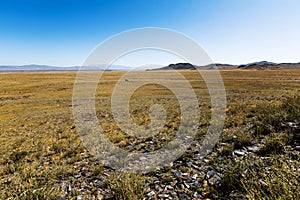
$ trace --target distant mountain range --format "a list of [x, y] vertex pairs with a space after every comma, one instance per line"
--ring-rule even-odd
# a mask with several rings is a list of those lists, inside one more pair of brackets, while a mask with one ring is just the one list
[[130, 67], [118, 65], [112, 65], [107, 68], [106, 67], [105, 65], [92, 65], [83, 67], [79, 66], [61, 67], [56, 66], [40, 65], [32, 64], [30, 65], [0, 65], [0, 72], [34, 72], [61, 71], [78, 71], [81, 67], [81, 70], [88, 71], [96, 71], [100, 70], [105, 71], [123, 71], [128, 70], [131, 68]]
[[171, 64], [167, 66], [161, 68], [151, 69], [152, 70], [173, 70], [171, 69], [180, 70], [186, 70], [205, 69], [209, 70], [216, 69], [254, 69], [258, 70], [273, 69], [280, 69], [295, 68], [299, 68], [300, 70], [300, 62], [296, 63], [276, 63], [265, 61], [261, 61], [259, 62], [255, 62], [246, 64], [238, 65], [226, 64], [218, 63], [201, 66], [194, 65], [189, 63], [183, 63]]
[[[149, 69], [150, 70], [169, 70], [173, 69], [178, 70], [184, 70], [207, 69], [209, 70], [214, 69], [253, 69], [260, 70], [271, 69], [275, 69], [300, 68], [300, 62], [296, 63], [276, 63], [265, 61], [261, 61], [259, 62], [255, 62], [246, 64], [238, 65], [225, 64], [219, 63], [211, 64], [203, 66], [199, 66], [188, 63], [183, 63], [171, 64], [167, 66], [161, 68]], [[62, 67], [55, 66], [41, 65], [31, 64], [33, 65], [0, 65], [0, 72], [30, 72], [63, 71], [77, 71], [81, 68], [80, 66]], [[88, 66], [84, 66], [81, 70], [90, 71], [125, 71], [133, 69], [133, 68], [127, 66], [117, 65], [112, 65], [108, 68], [104, 65], [92, 65]]]

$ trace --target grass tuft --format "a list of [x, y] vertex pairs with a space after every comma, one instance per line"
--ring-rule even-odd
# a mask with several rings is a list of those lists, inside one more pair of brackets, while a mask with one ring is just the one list
[[138, 200], [143, 199], [144, 189], [145, 180], [144, 179], [141, 175], [132, 173], [119, 172], [115, 172], [109, 182], [109, 186], [113, 194], [114, 198], [114, 199], [123, 200]]

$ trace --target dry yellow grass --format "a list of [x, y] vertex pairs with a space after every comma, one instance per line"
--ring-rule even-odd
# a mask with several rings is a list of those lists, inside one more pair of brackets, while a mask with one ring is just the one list
[[[76, 132], [72, 114], [72, 91], [76, 72], [33, 72], [31, 73], [0, 73], [0, 199], [11, 197], [25, 199], [54, 199], [62, 194], [61, 188], [56, 182], [59, 175], [70, 173], [74, 173], [74, 166], [79, 164], [87, 152]], [[268, 70], [264, 71], [248, 70], [223, 70], [221, 72], [227, 93], [228, 104], [225, 128], [241, 126], [246, 123], [248, 114], [258, 106], [267, 105], [280, 105], [285, 98], [294, 95], [300, 95], [300, 70]], [[134, 144], [135, 138], [131, 134], [124, 135], [114, 122], [109, 106], [110, 102], [110, 96], [113, 90], [113, 86], [124, 72], [105, 72], [102, 80], [99, 84], [97, 95], [97, 116], [104, 125], [102, 127], [109, 138], [115, 143], [123, 148], [131, 148], [130, 144]], [[154, 98], [163, 92], [166, 96], [172, 96], [171, 92], [158, 85], [148, 85], [134, 93], [131, 102], [144, 105], [145, 112], [137, 112], [142, 107], [132, 107], [133, 120], [138, 124], [147, 125], [149, 118], [147, 114], [147, 106], [150, 98]], [[183, 75], [189, 79], [197, 95], [202, 110], [198, 113], [202, 116], [200, 124], [205, 125], [209, 124], [210, 110], [209, 97], [206, 86], [195, 71], [182, 71]], [[166, 142], [172, 139], [179, 121], [178, 102], [171, 99], [165, 108], [171, 113], [168, 117], [167, 126], [163, 128], [161, 137], [167, 138]], [[97, 172], [98, 168], [91, 164], [88, 168]], [[255, 196], [252, 188], [248, 188], [251, 195]]]

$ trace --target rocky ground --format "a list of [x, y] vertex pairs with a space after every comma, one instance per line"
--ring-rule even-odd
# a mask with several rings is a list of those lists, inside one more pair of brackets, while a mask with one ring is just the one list
[[[252, 161], [249, 168], [244, 171], [231, 171], [237, 175], [232, 178], [242, 179], [248, 176], [247, 173], [251, 173], [251, 167], [260, 162], [265, 163], [269, 161], [273, 155], [264, 154], [262, 149], [265, 148], [264, 140], [256, 142], [238, 149], [234, 149], [231, 143], [221, 141], [216, 146], [207, 156], [203, 157], [199, 156], [200, 142], [195, 140], [192, 145], [182, 157], [165, 167], [143, 175], [145, 182], [143, 189], [144, 199], [154, 200], [157, 199], [178, 199], [182, 200], [195, 199], [248, 199], [248, 197], [243, 191], [244, 189], [234, 186], [236, 181], [232, 180], [228, 180], [228, 170], [233, 170], [232, 165], [236, 163], [242, 163], [248, 161]], [[89, 171], [87, 166], [92, 165], [90, 164], [99, 162], [91, 156], [83, 155], [84, 159], [80, 164], [74, 166], [75, 174], [61, 176], [57, 181], [63, 191], [65, 191], [65, 196], [58, 197], [60, 200], [72, 198], [79, 200], [84, 199], [115, 199], [111, 183], [109, 183], [110, 178], [116, 173], [112, 169], [99, 166], [100, 169], [98, 174], [93, 171]], [[295, 174], [300, 174], [299, 162], [300, 154], [299, 125], [295, 123], [286, 123], [293, 134], [291, 142], [283, 148], [280, 154], [285, 156], [287, 162], [293, 169]], [[262, 178], [255, 181], [262, 187], [271, 187]], [[272, 166], [266, 166], [263, 170], [267, 175], [272, 170]], [[227, 184], [233, 184], [232, 186]]]

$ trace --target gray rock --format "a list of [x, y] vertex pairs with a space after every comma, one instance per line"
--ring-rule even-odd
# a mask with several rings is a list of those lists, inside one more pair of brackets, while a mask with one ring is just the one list
[[71, 185], [68, 185], [68, 192], [71, 192], [72, 188], [71, 189]]
[[194, 174], [192, 177], [193, 180], [196, 180], [198, 176], [198, 174]]
[[150, 197], [156, 194], [154, 191], [152, 191], [148, 193], [147, 196]]
[[262, 180], [260, 179], [259, 178], [259, 183], [264, 187], [268, 187], [268, 184]]
[[193, 195], [193, 197], [198, 198], [204, 198], [199, 194], [198, 194], [197, 190]]
[[223, 146], [227, 146], [229, 144], [227, 143], [221, 143], [218, 145]]
[[184, 181], [183, 184], [186, 186], [184, 187], [189, 189], [190, 187], [191, 186]]
[[165, 191], [168, 190], [172, 190], [174, 188], [172, 186], [168, 185], [167, 186], [166, 185], [164, 189]]
[[179, 198], [178, 197], [177, 193], [175, 192], [171, 192], [172, 197], [175, 199]]
[[208, 178], [208, 183], [213, 186], [215, 185], [219, 185], [218, 184], [220, 180], [220, 176], [218, 174], [214, 174], [209, 180]]
[[175, 176], [178, 177], [182, 177], [182, 173], [180, 172], [175, 172]]
[[68, 187], [68, 184], [64, 183], [61, 184], [61, 189], [64, 190]]
[[246, 151], [240, 150], [234, 150], [233, 154], [234, 152], [234, 155], [241, 156], [245, 156], [246, 155]]
[[248, 147], [247, 148], [248, 151], [256, 153], [257, 152], [260, 150], [260, 146], [256, 145]]
[[158, 196], [161, 198], [169, 198], [171, 196], [167, 194], [159, 194]]
[[212, 170], [208, 171], [206, 175], [207, 177], [207, 179], [209, 179], [215, 174], [215, 170]]
[[296, 123], [294, 122], [287, 122], [287, 125], [292, 128], [297, 128], [298, 127]]

